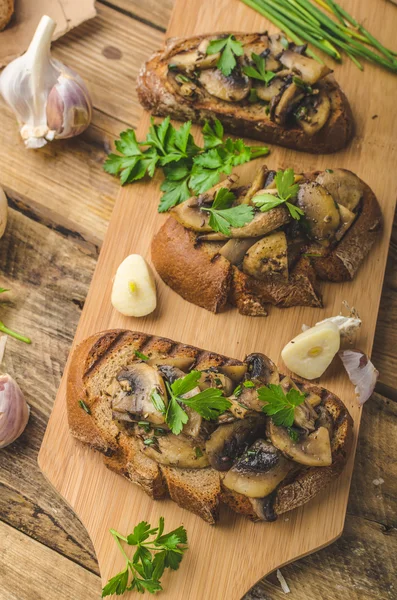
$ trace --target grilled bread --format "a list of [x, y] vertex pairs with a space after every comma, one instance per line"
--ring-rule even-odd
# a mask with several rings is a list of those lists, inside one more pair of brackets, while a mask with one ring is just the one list
[[0, 0], [0, 31], [2, 31], [8, 24], [14, 12], [14, 0]]
[[[340, 473], [348, 455], [352, 436], [352, 419], [342, 402], [334, 395], [321, 387], [294, 381], [279, 374], [274, 364], [262, 354], [251, 354], [243, 362], [163, 338], [125, 330], [110, 330], [92, 336], [79, 345], [73, 355], [68, 375], [67, 399], [68, 419], [71, 432], [76, 438], [103, 454], [105, 463], [109, 468], [137, 484], [154, 499], [169, 497], [181, 506], [193, 512], [211, 524], [217, 521], [220, 501], [236, 511], [254, 520], [270, 520], [307, 502]], [[218, 387], [231, 402], [231, 407], [214, 421], [206, 421], [193, 411], [188, 412], [189, 418], [180, 435], [173, 435], [150, 399], [153, 388], [162, 393], [162, 379], [170, 382], [193, 370], [202, 372], [199, 382], [201, 388]], [[306, 394], [305, 402], [295, 411], [294, 437], [283, 427], [278, 427], [262, 412], [256, 389], [269, 383], [279, 384], [286, 393], [292, 386]]]
[[[336, 282], [348, 281], [353, 278], [381, 231], [381, 211], [373, 192], [365, 183], [350, 171], [339, 169], [295, 175], [296, 197], [289, 200], [304, 213], [299, 220], [293, 219], [285, 203], [262, 213], [256, 202], [264, 194], [276, 194], [275, 173], [264, 165], [259, 170], [250, 188], [237, 186], [237, 176], [233, 175], [199, 197], [194, 197], [172, 209], [170, 218], [163, 225], [152, 241], [152, 260], [157, 271], [166, 284], [187, 300], [213, 312], [219, 312], [229, 303], [237, 307], [241, 314], [253, 316], [266, 316], [268, 305], [290, 307], [295, 305], [321, 307], [322, 301], [316, 278]], [[255, 210], [253, 220], [242, 227], [231, 227], [229, 236], [212, 231], [205, 207], [210, 207], [220, 187], [229, 189], [236, 195], [233, 205], [250, 204]]]
[[[331, 74], [331, 70], [305, 55], [306, 47], [291, 44], [280, 34], [270, 36], [266, 33], [234, 33], [234, 39], [242, 45], [242, 55], [236, 58], [237, 64], [229, 75], [225, 76], [219, 67], [220, 53], [207, 54], [209, 42], [227, 37], [227, 34], [208, 34], [185, 39], [173, 38], [167, 41], [163, 49], [155, 53], [141, 69], [137, 83], [138, 96], [142, 105], [155, 115], [164, 116], [169, 115], [175, 119], [199, 122], [218, 118], [227, 130], [234, 134], [313, 153], [325, 153], [334, 152], [346, 146], [353, 134], [354, 127], [352, 113], [347, 99]], [[265, 80], [257, 75], [261, 67], [266, 71]]]

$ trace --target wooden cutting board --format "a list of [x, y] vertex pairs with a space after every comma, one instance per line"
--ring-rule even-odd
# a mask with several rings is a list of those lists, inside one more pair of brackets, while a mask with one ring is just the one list
[[[385, 224], [382, 239], [373, 250], [353, 283], [323, 285], [325, 309], [296, 308], [283, 310], [271, 308], [268, 318], [250, 318], [241, 316], [233, 309], [216, 316], [186, 302], [158, 280], [158, 310], [145, 319], [125, 318], [112, 309], [110, 298], [112, 279], [119, 263], [130, 253], [139, 253], [150, 258], [150, 241], [166, 217], [157, 213], [160, 177], [121, 189], [75, 338], [75, 344], [95, 332], [109, 328], [123, 327], [164, 336], [241, 359], [250, 351], [263, 352], [279, 362], [280, 351], [286, 342], [300, 331], [302, 323], [310, 324], [339, 312], [343, 299], [358, 308], [364, 323], [356, 345], [365, 351], [371, 352], [396, 199], [397, 125], [395, 110], [397, 77], [366, 64], [364, 74], [346, 60], [343, 65], [335, 67], [336, 75], [350, 101], [357, 124], [356, 137], [346, 150], [330, 156], [316, 156], [273, 147], [267, 163], [273, 168], [293, 167], [296, 171], [341, 167], [352, 169], [372, 187], [382, 206]], [[99, 455], [74, 440], [68, 433], [65, 397], [66, 374], [61, 383], [39, 456], [39, 463], [46, 476], [77, 513], [91, 536], [98, 557], [103, 583], [123, 566], [123, 560], [109, 532], [110, 527], [127, 534], [142, 519], [155, 523], [162, 514], [170, 530], [182, 523], [187, 527], [190, 548], [179, 571], [164, 577], [163, 600], [238, 600], [256, 581], [276, 568], [327, 545], [340, 536], [343, 528], [354, 458], [354, 450], [342, 476], [306, 506], [282, 517], [274, 523], [254, 524], [223, 508], [219, 525], [212, 527], [170, 501], [153, 502], [138, 488], [105, 468]], [[167, 35], [189, 35], [204, 32], [274, 30], [267, 21], [237, 0], [177, 0]], [[383, 0], [368, 2], [344, 0], [343, 5], [360, 20], [371, 24], [371, 31], [391, 47], [395, 40], [395, 7]], [[361, 414], [351, 385], [338, 364], [321, 382], [342, 398], [355, 420], [355, 449]], [[257, 161], [239, 168], [243, 182], [249, 180], [259, 165]], [[145, 136], [150, 118], [144, 114], [137, 132], [139, 140]]]

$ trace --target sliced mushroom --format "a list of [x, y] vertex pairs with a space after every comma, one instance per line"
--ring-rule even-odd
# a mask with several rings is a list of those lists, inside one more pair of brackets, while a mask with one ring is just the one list
[[288, 281], [287, 239], [284, 231], [278, 231], [262, 238], [253, 245], [246, 253], [243, 262], [243, 271], [247, 274], [257, 279], [271, 281], [275, 282], [280, 281]]
[[260, 436], [265, 434], [266, 423], [266, 419], [260, 416], [255, 418], [249, 418], [224, 425], [220, 425], [212, 434], [206, 443], [206, 451], [210, 463], [213, 468], [219, 471], [226, 471], [230, 469], [236, 459]]
[[242, 204], [252, 204], [251, 201], [252, 199], [257, 193], [263, 187], [269, 172], [269, 171], [266, 165], [262, 165], [256, 173], [251, 185], [247, 191], [242, 197], [239, 201]]
[[260, 438], [250, 447], [225, 476], [223, 483], [227, 488], [251, 498], [262, 498], [268, 496], [280, 483], [287, 475], [294, 465], [288, 460], [271, 444]]
[[[309, 401], [305, 397], [305, 401], [301, 404], [295, 407], [294, 412], [294, 425], [303, 429], [307, 433], [315, 430], [316, 428], [315, 423], [318, 417], [317, 413]], [[288, 377], [284, 377], [280, 382], [280, 385], [286, 394], [292, 388], [300, 391], [297, 385]]]
[[276, 56], [277, 56], [281, 53], [282, 53], [287, 49], [289, 45], [287, 39], [281, 34], [272, 34], [269, 38], [271, 52]]
[[217, 388], [222, 390], [225, 396], [229, 396], [233, 393], [234, 385], [231, 379], [225, 375], [221, 373], [214, 371], [209, 370], [207, 371], [203, 371], [200, 379], [198, 383], [200, 390], [203, 390], [209, 388]]
[[165, 405], [167, 404], [167, 396], [165, 386], [162, 378], [157, 370], [144, 362], [134, 362], [127, 368], [120, 371], [116, 378], [120, 385], [120, 390], [112, 399], [112, 410], [118, 413], [126, 413], [143, 417], [152, 423], [161, 424], [165, 422], [164, 415], [155, 409], [154, 405], [151, 399], [151, 395], [155, 391], [161, 396]]
[[305, 56], [291, 50], [287, 50], [281, 55], [280, 60], [283, 65], [297, 73], [305, 83], [312, 84], [316, 83], [320, 79], [332, 72], [327, 66]]
[[308, 233], [311, 238], [318, 241], [329, 240], [333, 237], [340, 224], [340, 214], [337, 206], [331, 194], [322, 186], [316, 182], [311, 182], [300, 185], [297, 204], [305, 212], [305, 221], [308, 226]]
[[269, 84], [260, 83], [255, 81], [253, 85], [254, 85], [258, 98], [264, 101], [269, 102], [279, 94], [285, 83], [280, 77], [275, 77], [277, 78], [272, 79]]
[[218, 61], [220, 57], [220, 53], [208, 55], [198, 50], [181, 53], [173, 56], [169, 61], [168, 65], [170, 69], [176, 68], [188, 72], [192, 72], [197, 69], [207, 69], [216, 67]]
[[219, 252], [219, 254], [225, 257], [231, 264], [236, 265], [241, 263], [248, 249], [256, 243], [257, 239], [255, 238], [234, 238], [229, 240], [221, 249]]
[[340, 215], [340, 222], [341, 220], [340, 226], [336, 232], [335, 235], [336, 240], [338, 241], [342, 238], [353, 223], [357, 215], [351, 211], [347, 208], [341, 204], [339, 204], [338, 207]]
[[266, 356], [260, 353], [254, 353], [247, 356], [246, 361], [248, 368], [247, 379], [254, 383], [254, 387], [245, 387], [243, 384], [241, 393], [238, 398], [238, 401], [244, 406], [251, 410], [262, 412], [263, 404], [258, 397], [257, 388], [270, 383], [279, 384], [279, 376], [277, 368], [273, 362]]
[[307, 97], [300, 107], [294, 112], [299, 125], [304, 131], [309, 136], [313, 135], [323, 128], [327, 121], [331, 113], [331, 103], [329, 97], [323, 89], [318, 94]]
[[154, 367], [166, 365], [174, 367], [184, 372], [188, 371], [192, 365], [195, 359], [188, 357], [167, 357], [163, 358], [159, 357], [153, 357], [146, 362], [151, 366], [156, 366]]
[[288, 117], [292, 112], [297, 103], [303, 98], [302, 89], [292, 82], [284, 88], [280, 94], [279, 100], [277, 102], [278, 96], [274, 98], [274, 102], [272, 101], [270, 114], [272, 119], [279, 125], [284, 126]]
[[253, 52], [265, 60], [265, 69], [268, 71], [272, 71], [274, 72], [280, 69], [281, 65], [279, 60], [277, 60], [268, 47], [268, 40], [266, 40], [266, 44], [260, 41], [245, 45], [243, 49], [244, 49], [244, 55], [245, 63], [250, 65], [255, 66], [252, 56]]
[[141, 450], [148, 456], [160, 464], [173, 466], [178, 468], [197, 469], [207, 467], [209, 464], [208, 456], [206, 454], [204, 443], [193, 442], [182, 434], [178, 435], [169, 434], [164, 436], [153, 438], [153, 443], [149, 445], [142, 444]]
[[330, 414], [327, 409], [323, 406], [319, 406], [317, 410], [318, 416], [316, 423], [317, 428], [321, 427], [325, 427], [328, 431], [330, 439], [332, 439], [333, 432], [334, 428], [334, 423]]
[[199, 78], [199, 82], [210, 95], [228, 102], [239, 102], [247, 97], [251, 88], [251, 82], [249, 78], [243, 74], [234, 72], [230, 75], [226, 77], [218, 68], [201, 71]]
[[228, 377], [236, 384], [242, 380], [245, 375], [247, 371], [247, 367], [244, 363], [240, 365], [225, 365], [218, 368], [222, 373]]
[[291, 438], [286, 428], [274, 425], [271, 419], [268, 422], [268, 431], [272, 444], [282, 452], [285, 456], [294, 461], [307, 466], [328, 466], [332, 464], [332, 456], [329, 432], [325, 427], [321, 426], [313, 432], [299, 440], [295, 441]]
[[356, 175], [349, 171], [344, 169], [335, 169], [333, 170], [327, 170], [322, 172], [317, 176], [316, 181], [324, 187], [332, 196], [338, 204], [353, 212], [355, 211], [364, 193], [364, 184]]
[[278, 206], [266, 212], [257, 212], [251, 222], [244, 226], [239, 228], [231, 227], [231, 238], [242, 238], [259, 237], [267, 234], [282, 226], [290, 221], [290, 216], [288, 210], [282, 206]]

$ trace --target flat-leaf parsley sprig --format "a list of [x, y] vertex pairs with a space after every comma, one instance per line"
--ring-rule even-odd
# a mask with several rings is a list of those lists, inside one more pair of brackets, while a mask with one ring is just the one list
[[115, 144], [119, 154], [110, 153], [104, 165], [104, 171], [120, 177], [122, 185], [140, 180], [146, 176], [153, 177], [158, 168], [162, 169], [165, 178], [160, 187], [163, 193], [158, 210], [164, 212], [194, 195], [202, 193], [218, 183], [222, 174], [230, 174], [233, 167], [270, 153], [267, 146], [248, 146], [240, 139], [234, 140], [230, 138], [224, 139], [224, 130], [222, 125], [217, 119], [211, 124], [207, 121], [202, 129], [204, 147], [197, 146], [191, 133], [191, 122], [189, 121], [177, 128], [172, 125], [169, 116], [158, 124], [152, 123], [145, 140], [140, 143], [136, 138], [135, 132], [131, 129], [122, 132]]
[[249, 65], [244, 67], [243, 68], [243, 72], [248, 76], [252, 78], [264, 82], [267, 86], [270, 82], [270, 81], [276, 77], [276, 72], [266, 70], [266, 61], [262, 56], [252, 53], [251, 57], [255, 65], [255, 67]]
[[235, 199], [235, 195], [229, 190], [225, 188], [222, 188], [216, 193], [214, 201], [211, 207], [202, 206], [201, 210], [210, 213], [209, 225], [214, 231], [219, 232], [226, 236], [231, 235], [230, 227], [241, 227], [250, 222], [254, 217], [254, 208], [245, 204], [241, 204], [233, 207], [232, 204]]
[[198, 382], [202, 374], [200, 371], [192, 371], [185, 376], [179, 379], [175, 380], [172, 384], [166, 383], [169, 398], [167, 407], [158, 392], [153, 392], [151, 397], [154, 405], [157, 410], [165, 415], [165, 419], [173, 434], [177, 435], [181, 433], [184, 424], [188, 423], [188, 415], [184, 409], [183, 405], [192, 409], [198, 413], [206, 420], [213, 420], [217, 418], [227, 410], [231, 406], [231, 402], [224, 397], [222, 391], [216, 388], [208, 388], [200, 392], [189, 398], [184, 398], [183, 396], [198, 386]]
[[220, 57], [217, 62], [217, 66], [226, 77], [230, 75], [237, 64], [236, 57], [242, 56], [244, 52], [242, 43], [236, 40], [234, 35], [231, 34], [220, 39], [213, 40], [207, 45], [206, 54], [209, 55], [220, 53]]
[[[120, 595], [127, 591], [136, 591], [142, 593], [146, 591], [153, 593], [163, 590], [160, 579], [166, 568], [177, 570], [185, 552], [188, 548], [187, 543], [187, 533], [183, 525], [164, 535], [164, 518], [160, 517], [158, 528], [151, 528], [150, 524], [144, 521], [140, 522], [129, 536], [124, 536], [114, 530], [110, 530], [126, 562], [124, 569], [109, 580], [102, 590], [102, 597], [113, 595]], [[129, 558], [123, 547], [121, 542], [137, 547], [133, 557]]]
[[286, 394], [280, 385], [270, 384], [269, 385], [258, 388], [258, 399], [265, 403], [262, 409], [267, 415], [271, 417], [274, 424], [278, 426], [291, 427], [294, 421], [294, 411], [296, 407], [302, 404], [305, 400], [305, 395], [298, 390], [291, 388]]
[[275, 180], [277, 194], [273, 194], [264, 192], [255, 196], [252, 201], [262, 212], [266, 212], [282, 204], [285, 204], [293, 219], [298, 220], [304, 215], [304, 211], [289, 201], [295, 198], [299, 190], [299, 185], [295, 181], [295, 177], [294, 170], [290, 168], [284, 171], [280, 170], [276, 173]]

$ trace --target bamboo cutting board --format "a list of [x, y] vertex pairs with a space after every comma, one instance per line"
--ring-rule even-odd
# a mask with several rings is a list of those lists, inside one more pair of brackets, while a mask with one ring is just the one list
[[[150, 241], [166, 217], [157, 213], [160, 178], [124, 188], [120, 192], [76, 335], [75, 344], [95, 332], [109, 328], [122, 327], [159, 335], [241, 359], [250, 351], [264, 352], [281, 365], [279, 357], [282, 346], [300, 331], [302, 323], [310, 324], [339, 312], [343, 299], [358, 308], [364, 324], [356, 345], [370, 354], [372, 346], [396, 199], [397, 119], [394, 111], [397, 88], [397, 77], [366, 64], [364, 74], [346, 60], [343, 65], [336, 67], [336, 76], [350, 100], [357, 126], [356, 137], [346, 150], [330, 156], [316, 156], [274, 147], [266, 162], [273, 168], [293, 167], [297, 171], [341, 167], [352, 169], [372, 187], [382, 206], [385, 224], [382, 239], [375, 247], [353, 282], [341, 285], [327, 284], [323, 286], [325, 309], [296, 308], [283, 310], [271, 308], [268, 318], [250, 318], [241, 316], [234, 309], [216, 316], [184, 301], [158, 279], [158, 309], [149, 317], [142, 319], [125, 318], [112, 309], [110, 298], [112, 279], [118, 265], [129, 253], [139, 253], [149, 258]], [[39, 464], [46, 476], [77, 513], [91, 536], [98, 557], [103, 583], [123, 566], [123, 560], [109, 532], [110, 527], [129, 534], [135, 524], [144, 519], [154, 524], [162, 514], [169, 529], [184, 524], [188, 532], [190, 548], [178, 572], [164, 575], [162, 598], [176, 600], [239, 600], [256, 581], [276, 568], [327, 545], [340, 536], [344, 522], [354, 458], [354, 450], [341, 478], [309, 504], [270, 523], [253, 524], [223, 508], [219, 525], [212, 527], [170, 501], [153, 502], [139, 488], [104, 468], [101, 457], [74, 440], [68, 433], [65, 397], [66, 375], [61, 384], [39, 456]], [[177, 0], [167, 35], [190, 35], [204, 32], [274, 30], [266, 20], [237, 0]], [[397, 16], [395, 7], [384, 0], [366, 1], [344, 0], [342, 5], [360, 20], [370, 24], [372, 32], [388, 46], [393, 46]], [[351, 385], [340, 367], [335, 369], [320, 381], [343, 399], [355, 421], [355, 448], [361, 415]], [[239, 169], [243, 182], [248, 182], [259, 165], [258, 160]], [[150, 119], [145, 113], [138, 129], [138, 139], [145, 136]]]

